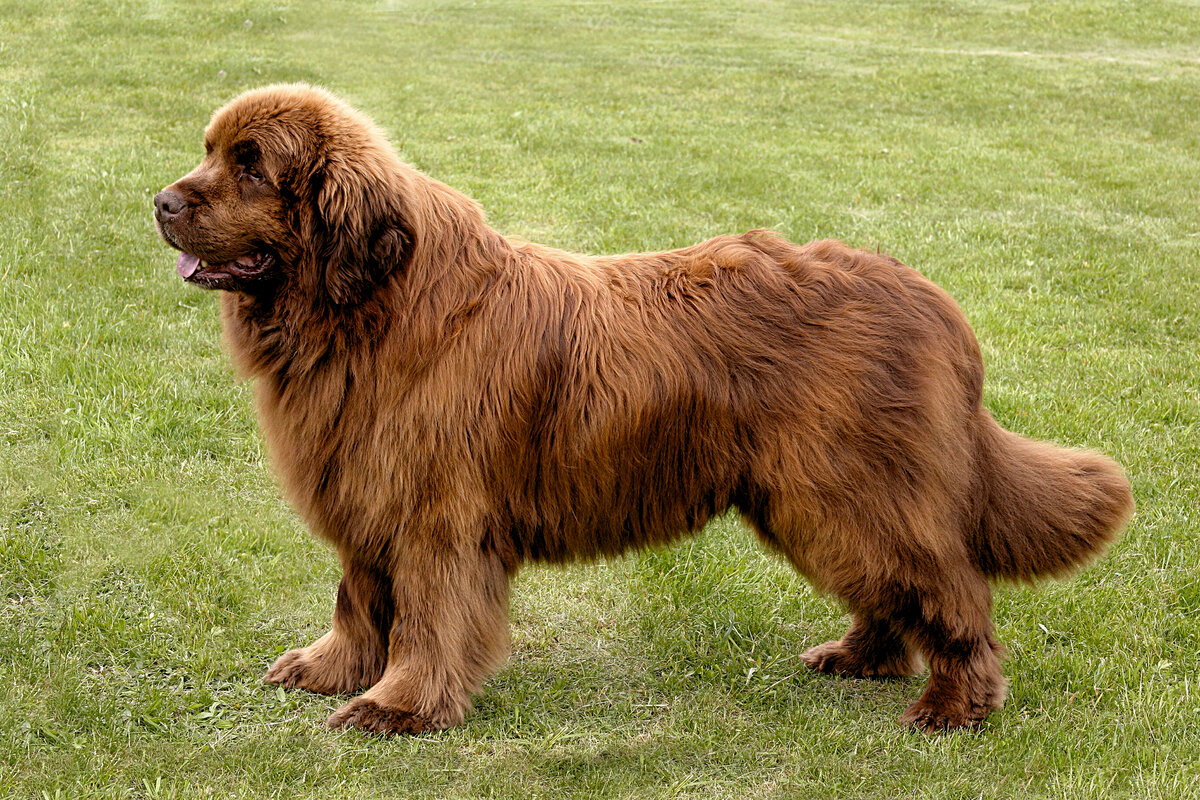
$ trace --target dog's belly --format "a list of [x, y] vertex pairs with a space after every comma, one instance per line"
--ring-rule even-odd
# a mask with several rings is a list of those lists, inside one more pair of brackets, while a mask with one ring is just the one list
[[504, 493], [515, 549], [525, 559], [558, 562], [619, 554], [627, 550], [666, 544], [703, 527], [708, 520], [734, 503], [747, 463], [745, 445], [727, 416], [702, 407], [692, 400], [641, 409], [642, 422], [636, 425], [583, 425], [569, 413], [560, 417], [552, 433], [525, 440], [519, 470]]

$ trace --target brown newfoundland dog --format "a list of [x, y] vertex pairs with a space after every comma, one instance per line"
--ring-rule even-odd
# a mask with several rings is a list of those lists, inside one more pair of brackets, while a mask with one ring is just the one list
[[990, 613], [989, 578], [1027, 580], [1066, 573], [1102, 552], [1132, 512], [1131, 492], [1117, 465], [1099, 455], [1030, 441], [1001, 429], [981, 404], [983, 369], [977, 341], [961, 311], [941, 289], [894, 259], [823, 240], [798, 247], [765, 230], [719, 238], [671, 252], [591, 257], [508, 239], [490, 228], [474, 201], [404, 164], [372, 122], [323, 90], [281, 84], [245, 93], [217, 112], [205, 132], [206, 156], [196, 169], [156, 195], [155, 215], [162, 237], [180, 252], [177, 271], [189, 284], [221, 291], [227, 343], [241, 371], [254, 377], [262, 428], [288, 496], [314, 531], [335, 545], [343, 568], [331, 630], [309, 646], [282, 654], [265, 680], [324, 693], [367, 692], [340, 707], [327, 722], [378, 733], [412, 733], [455, 726], [507, 650], [507, 585], [526, 561], [565, 562], [671, 543], [730, 507], [818, 588], [844, 600], [854, 619], [844, 638], [808, 649], [802, 659], [819, 672], [862, 677], [908, 676], [929, 665], [928, 685], [901, 720], [926, 730], [977, 726], [1006, 695]]

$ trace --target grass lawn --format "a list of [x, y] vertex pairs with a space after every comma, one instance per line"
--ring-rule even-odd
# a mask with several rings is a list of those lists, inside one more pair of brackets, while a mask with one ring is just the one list
[[[1181, 2], [688, 2], [136, 2], [0, 1], [0, 797], [993, 798], [1200, 798], [1200, 279], [1200, 8]], [[209, 112], [242, 89], [285, 79], [318, 82], [351, 99], [384, 126], [407, 161], [478, 198], [500, 231], [572, 249], [605, 252], [679, 247], [713, 235], [767, 225], [798, 241], [827, 236], [890, 252], [950, 290], [975, 325], [988, 365], [987, 404], [1006, 428], [1108, 452], [1128, 469], [1140, 507], [1130, 529], [1105, 559], [1069, 583], [997, 588], [995, 618], [1012, 690], [980, 733], [922, 737], [895, 723], [924, 680], [877, 683], [810, 675], [797, 654], [844, 631], [849, 618], [758, 546], [735, 518], [723, 518], [685, 546], [572, 569], [529, 568], [514, 585], [512, 659], [486, 686], [465, 726], [436, 735], [386, 740], [319, 726], [341, 699], [267, 687], [260, 678], [273, 657], [324, 632], [332, 610], [338, 566], [278, 496], [256, 429], [249, 387], [236, 382], [220, 345], [215, 296], [182, 285], [152, 227], [150, 197], [197, 162]]]

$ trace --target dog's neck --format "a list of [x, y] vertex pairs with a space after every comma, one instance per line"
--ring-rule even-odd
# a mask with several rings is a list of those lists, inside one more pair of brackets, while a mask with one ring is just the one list
[[438, 354], [519, 255], [510, 242], [487, 225], [474, 203], [459, 201], [454, 190], [428, 178], [431, 187], [426, 196], [427, 212], [439, 217], [441, 223], [410, 235], [408, 251], [394, 256], [397, 262], [377, 271], [382, 278], [353, 303], [335, 303], [282, 283], [257, 294], [223, 292], [224, 329], [241, 376], [284, 382], [310, 377], [315, 369], [332, 367], [355, 355], [388, 345], [408, 351], [401, 360], [406, 368], [418, 371]]

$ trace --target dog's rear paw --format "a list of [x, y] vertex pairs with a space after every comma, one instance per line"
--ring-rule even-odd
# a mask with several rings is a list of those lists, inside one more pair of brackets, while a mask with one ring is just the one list
[[917, 700], [911, 704], [900, 718], [901, 724], [926, 733], [957, 730], [975, 730], [980, 728], [990, 709], [980, 706], [963, 711], [935, 705], [923, 700]]
[[405, 710], [385, 707], [371, 700], [359, 697], [340, 707], [326, 720], [325, 725], [333, 729], [352, 727], [377, 735], [417, 734], [437, 730], [435, 726], [421, 716]]
[[861, 652], [847, 647], [842, 641], [830, 641], [809, 649], [799, 657], [811, 669], [822, 673], [864, 678], [882, 679], [906, 677], [914, 674], [920, 669], [920, 661], [904, 651], [889, 653], [883, 656], [870, 659], [865, 658]]
[[800, 655], [801, 660], [813, 670], [828, 674], [850, 674], [843, 665], [845, 650], [840, 641], [829, 641], [819, 645], [815, 646]]

